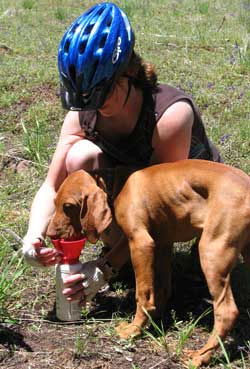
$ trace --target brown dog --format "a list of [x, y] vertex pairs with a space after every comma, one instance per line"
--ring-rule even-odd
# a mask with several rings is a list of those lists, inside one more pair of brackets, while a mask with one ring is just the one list
[[[198, 160], [185, 160], [174, 163], [156, 165], [136, 172], [129, 177], [125, 185], [115, 201], [115, 211], [116, 219], [129, 241], [131, 256], [136, 278], [136, 291], [137, 309], [133, 323], [120, 325], [117, 330], [121, 337], [125, 338], [141, 334], [141, 329], [148, 321], [145, 311], [153, 315], [159, 315], [164, 311], [171, 288], [171, 275], [170, 264], [173, 242], [186, 241], [200, 237], [199, 248], [201, 264], [214, 304], [214, 329], [206, 345], [198, 351], [189, 353], [193, 363], [198, 366], [209, 362], [214, 349], [218, 347], [217, 334], [222, 340], [233, 326], [238, 314], [238, 310], [234, 301], [230, 285], [230, 273], [241, 252], [246, 262], [250, 263], [250, 178], [241, 171], [221, 164]], [[81, 233], [85, 233], [90, 242], [95, 242], [99, 236], [110, 245], [116, 244], [116, 257], [111, 261], [123, 265], [128, 255], [126, 243], [112, 217], [107, 201], [105, 179], [102, 175], [90, 174], [79, 170], [68, 177], [59, 190], [56, 199], [56, 212], [49, 226], [48, 233], [64, 238], [79, 238]], [[116, 197], [129, 173], [124, 172], [122, 181], [117, 180], [121, 175], [115, 175], [113, 197]]]
[[222, 340], [233, 326], [238, 315], [238, 310], [233, 297], [230, 284], [230, 274], [241, 252], [246, 262], [250, 262], [250, 178], [241, 171], [222, 164], [198, 160], [185, 160], [174, 163], [156, 165], [136, 172], [130, 176], [115, 202], [115, 211], [116, 219], [129, 241], [130, 251], [136, 279], [136, 298], [137, 306], [135, 318], [131, 324], [122, 323], [118, 328], [118, 333], [124, 338], [140, 334], [140, 328], [144, 326], [148, 319], [145, 311], [151, 314], [160, 313], [164, 310], [170, 291], [170, 256], [173, 243], [177, 241], [187, 241], [199, 236], [199, 252], [201, 264], [213, 301], [214, 313], [214, 326], [213, 331], [206, 345], [198, 351], [188, 352], [193, 364], [197, 366], [208, 363], [214, 349], [218, 347], [217, 334]]

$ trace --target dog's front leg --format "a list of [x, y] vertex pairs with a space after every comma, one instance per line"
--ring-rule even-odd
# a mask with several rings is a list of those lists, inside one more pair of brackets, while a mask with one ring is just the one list
[[120, 324], [116, 329], [120, 337], [127, 339], [132, 336], [137, 336], [141, 334], [141, 328], [147, 323], [148, 319], [147, 313], [153, 315], [156, 310], [155, 295], [154, 285], [155, 275], [154, 267], [157, 250], [155, 243], [146, 230], [141, 231], [137, 231], [129, 241], [132, 262], [135, 274], [136, 282], [136, 301], [137, 303], [135, 319], [130, 324], [124, 323]]

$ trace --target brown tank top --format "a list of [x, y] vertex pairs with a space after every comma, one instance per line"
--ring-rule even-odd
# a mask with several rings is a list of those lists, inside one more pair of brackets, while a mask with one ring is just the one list
[[153, 151], [152, 144], [152, 136], [156, 124], [168, 107], [179, 101], [187, 101], [192, 107], [194, 114], [194, 121], [192, 131], [192, 137], [189, 158], [196, 158], [221, 162], [222, 160], [216, 147], [208, 140], [200, 114], [192, 99], [182, 91], [168, 85], [160, 84], [154, 93], [150, 91], [144, 91], [143, 102], [141, 112], [136, 125], [132, 133], [127, 137], [122, 139], [115, 145], [104, 138], [99, 133], [95, 128], [97, 116], [96, 111], [85, 111], [79, 112], [79, 116], [80, 124], [86, 135], [86, 138], [92, 141], [100, 147], [102, 151], [112, 158], [119, 165], [124, 165], [138, 167], [144, 167], [149, 165], [151, 156]]

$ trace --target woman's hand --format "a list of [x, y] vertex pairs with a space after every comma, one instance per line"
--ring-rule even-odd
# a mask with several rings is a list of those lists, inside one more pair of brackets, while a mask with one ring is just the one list
[[44, 267], [52, 266], [60, 262], [61, 258], [61, 254], [55, 249], [46, 247], [46, 245], [43, 239], [39, 237], [38, 237], [33, 240], [30, 239], [26, 236], [23, 240], [23, 247], [22, 251], [25, 259], [30, 265], [37, 266], [46, 266]]
[[84, 278], [83, 274], [78, 273], [80, 274], [75, 274], [68, 277], [64, 278], [64, 283], [65, 289], [64, 287], [63, 293], [66, 297], [68, 301], [72, 301], [79, 300], [82, 302], [82, 305], [85, 305], [86, 301], [86, 297], [84, 293], [84, 289], [83, 284]]
[[107, 279], [105, 278], [104, 273], [99, 266], [100, 260], [94, 260], [82, 264], [82, 268], [80, 273], [75, 274], [63, 279], [65, 288], [62, 293], [66, 296], [68, 301], [80, 300], [83, 305], [92, 300], [100, 289], [102, 287], [107, 283]]
[[34, 245], [36, 254], [36, 258], [41, 265], [44, 266], [52, 266], [59, 263], [61, 259], [61, 255], [56, 249], [50, 248], [45, 247], [42, 241], [40, 240], [39, 240], [34, 243]]

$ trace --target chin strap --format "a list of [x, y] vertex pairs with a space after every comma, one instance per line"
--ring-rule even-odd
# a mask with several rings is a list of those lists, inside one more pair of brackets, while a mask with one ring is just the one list
[[128, 78], [128, 90], [123, 106], [125, 106], [127, 102], [131, 91], [132, 83], [132, 78], [126, 75], [124, 76]]

